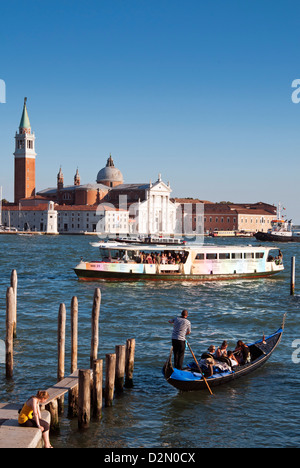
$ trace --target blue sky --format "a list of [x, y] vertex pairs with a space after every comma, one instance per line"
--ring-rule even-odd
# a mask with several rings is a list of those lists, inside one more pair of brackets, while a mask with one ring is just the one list
[[56, 176], [61, 165], [66, 183], [71, 185], [77, 166], [83, 183], [93, 182], [111, 153], [126, 182], [141, 182], [154, 181], [160, 172], [164, 181], [170, 181], [174, 196], [199, 198], [214, 201], [252, 202], [263, 201], [276, 204], [281, 201], [286, 208], [288, 217], [300, 224], [299, 186], [300, 120], [300, 105], [292, 102], [292, 81], [300, 77], [300, 30], [299, 25], [300, 5], [297, 1], [218, 0], [211, 2], [200, 0], [169, 0], [51, 1], [29, 0], [25, 2], [11, 0], [1, 7], [0, 50], [0, 78], [6, 82], [6, 104], [0, 104], [0, 184], [5, 198], [13, 200], [13, 166], [14, 136], [20, 120], [24, 97], [28, 96], [28, 110], [32, 128], [36, 132], [37, 170], [36, 179], [37, 190], [56, 185]]

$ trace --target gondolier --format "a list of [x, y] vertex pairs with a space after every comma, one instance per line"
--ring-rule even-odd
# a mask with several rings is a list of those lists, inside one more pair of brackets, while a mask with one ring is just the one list
[[184, 357], [186, 340], [186, 336], [191, 333], [191, 322], [187, 319], [188, 315], [188, 310], [183, 310], [180, 317], [175, 318], [169, 321], [169, 323], [173, 324], [172, 342], [174, 355], [174, 367], [181, 370], [182, 368]]

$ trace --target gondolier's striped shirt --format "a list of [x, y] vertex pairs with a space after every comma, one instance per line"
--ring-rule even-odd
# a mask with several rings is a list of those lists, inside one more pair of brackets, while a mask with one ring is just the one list
[[172, 339], [183, 341], [185, 341], [187, 332], [191, 333], [191, 324], [189, 320], [181, 317], [176, 317], [178, 318], [173, 319], [171, 323], [174, 323], [174, 326], [172, 335]]

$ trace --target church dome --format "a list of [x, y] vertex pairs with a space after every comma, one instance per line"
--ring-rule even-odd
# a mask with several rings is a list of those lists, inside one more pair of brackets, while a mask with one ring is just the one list
[[109, 186], [110, 187], [114, 187], [118, 185], [123, 184], [123, 176], [120, 170], [115, 167], [114, 164], [111, 154], [107, 161], [106, 167], [100, 170], [97, 176], [97, 183]]

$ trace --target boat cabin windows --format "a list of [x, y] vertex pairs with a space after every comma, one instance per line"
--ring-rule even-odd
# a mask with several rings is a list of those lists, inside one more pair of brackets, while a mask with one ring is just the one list
[[255, 254], [255, 258], [257, 259], [261, 259], [264, 258], [264, 252], [259, 252]]
[[265, 254], [264, 252], [220, 252], [218, 253], [210, 252], [208, 253], [197, 253], [195, 259], [195, 261], [213, 260], [239, 260], [246, 259], [246, 260], [257, 259], [255, 260], [263, 259]]
[[195, 260], [204, 260], [205, 258], [205, 254], [203, 253], [198, 253], [195, 258]]
[[162, 251], [152, 250], [138, 250], [122, 249], [100, 248], [100, 261], [109, 263], [110, 262], [117, 262], [147, 264], [158, 264], [165, 265], [170, 264], [174, 265], [179, 264], [185, 264], [188, 258], [189, 252], [169, 250]]
[[241, 259], [243, 258], [243, 254], [241, 253], [232, 253], [232, 259]]
[[218, 254], [216, 253], [207, 253], [206, 255], [206, 259], [213, 260], [217, 260], [218, 258]]
[[255, 255], [253, 252], [245, 252], [244, 254], [244, 258], [247, 259], [253, 259]]
[[283, 263], [283, 256], [281, 250], [278, 251], [270, 250], [267, 258], [267, 262], [274, 262], [278, 265]]
[[136, 252], [134, 251], [128, 251], [116, 249], [106, 249], [102, 248], [104, 249], [100, 249], [100, 260], [104, 262], [121, 261], [119, 260], [129, 261], [133, 261], [135, 257]]
[[225, 259], [229, 260], [230, 258], [230, 253], [220, 253], [219, 255], [219, 259], [222, 260], [227, 260]]
[[153, 251], [139, 251], [139, 263], [147, 264], [170, 265], [185, 264], [189, 255], [189, 252], [177, 250], [170, 250], [158, 251], [154, 249]]

